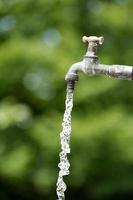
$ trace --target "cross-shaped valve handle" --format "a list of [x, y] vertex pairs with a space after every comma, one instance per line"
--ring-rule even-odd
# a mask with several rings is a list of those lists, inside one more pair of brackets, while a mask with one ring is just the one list
[[104, 37], [98, 37], [94, 36], [86, 37], [88, 36], [83, 36], [82, 39], [83, 42], [87, 42], [88, 43], [88, 47], [85, 57], [92, 58], [96, 59], [94, 60], [98, 59], [97, 52], [98, 44], [101, 44], [99, 45], [103, 44], [104, 40]]
[[84, 42], [92, 43], [96, 43], [102, 45], [104, 41], [104, 37], [101, 36], [101, 37], [92, 36], [88, 37], [87, 36], [83, 36], [82, 39], [83, 42], [86, 43]]

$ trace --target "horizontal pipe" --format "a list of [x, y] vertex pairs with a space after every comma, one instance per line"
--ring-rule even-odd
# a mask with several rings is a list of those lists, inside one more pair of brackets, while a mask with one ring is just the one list
[[132, 66], [118, 65], [113, 65], [97, 64], [99, 65], [94, 65], [94, 70], [93, 70], [95, 74], [102, 74], [106, 75], [110, 77], [119, 78], [117, 79], [133, 80], [133, 68]]
[[119, 78], [117, 79], [133, 80], [133, 68], [132, 66], [118, 65], [113, 65], [99, 64], [98, 62], [91, 58], [85, 58], [83, 61], [73, 64], [70, 68], [67, 74], [66, 75], [65, 79], [68, 83], [69, 81], [69, 85], [75, 85], [71, 83], [77, 81], [78, 81], [78, 72], [81, 72], [88, 75], [106, 75], [110, 77]]

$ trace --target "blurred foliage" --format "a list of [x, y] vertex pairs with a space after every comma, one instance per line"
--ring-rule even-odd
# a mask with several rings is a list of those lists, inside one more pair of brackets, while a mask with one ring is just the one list
[[[64, 110], [65, 88], [66, 87], [64, 77], [70, 65], [74, 62], [81, 60], [86, 51], [86, 47], [81, 41], [82, 35], [103, 35], [105, 38], [105, 44], [99, 49], [99, 53], [100, 62], [109, 64], [110, 63], [133, 65], [133, 25], [132, 21], [133, 15], [133, 1], [128, 0], [37, 0], [0, 0], [0, 96], [1, 100], [0, 105], [0, 199], [3, 200], [30, 200], [55, 199], [55, 187], [58, 171], [57, 165], [59, 160], [58, 154], [60, 150], [60, 146], [59, 133], [61, 129], [61, 123]], [[133, 119], [132, 115], [133, 111], [133, 101], [132, 82], [110, 79], [107, 77], [87, 77], [81, 75], [80, 80], [76, 85], [72, 123], [72, 135], [71, 144], [72, 150], [70, 158], [71, 162], [71, 175], [65, 179], [68, 185], [67, 196], [68, 199], [87, 199], [96, 200], [133, 199]]]

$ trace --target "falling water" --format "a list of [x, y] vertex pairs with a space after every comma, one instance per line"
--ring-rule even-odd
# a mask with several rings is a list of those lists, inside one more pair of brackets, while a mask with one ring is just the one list
[[71, 114], [73, 106], [73, 92], [70, 90], [67, 91], [67, 92], [65, 104], [65, 111], [63, 119], [62, 127], [63, 127], [61, 134], [60, 132], [61, 146], [61, 151], [59, 155], [60, 157], [60, 162], [58, 166], [60, 169], [57, 182], [57, 192], [58, 200], [65, 200], [65, 192], [67, 187], [63, 179], [63, 176], [68, 175], [69, 175], [69, 170], [70, 164], [66, 155], [70, 153], [70, 145], [69, 147], [70, 142], [71, 126]]

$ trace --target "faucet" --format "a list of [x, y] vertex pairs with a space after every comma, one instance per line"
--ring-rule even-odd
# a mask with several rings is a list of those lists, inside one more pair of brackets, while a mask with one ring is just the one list
[[78, 81], [79, 76], [79, 72], [81, 72], [88, 75], [106, 75], [110, 77], [119, 78], [117, 79], [133, 80], [133, 68], [132, 66], [118, 65], [111, 65], [101, 64], [99, 63], [97, 53], [98, 45], [102, 45], [104, 41], [104, 38], [102, 37], [91, 36], [89, 37], [84, 36], [83, 35], [82, 40], [85, 44], [87, 41], [88, 45], [88, 48], [83, 60], [83, 61], [75, 63], [72, 65], [71, 66], [67, 73], [65, 77], [65, 79], [67, 82], [67, 90], [72, 91], [74, 90], [75, 82]]

